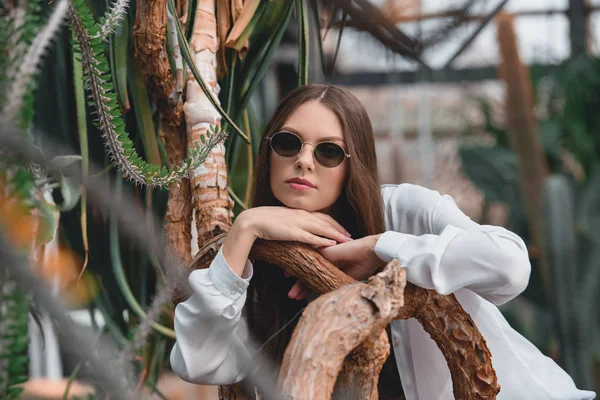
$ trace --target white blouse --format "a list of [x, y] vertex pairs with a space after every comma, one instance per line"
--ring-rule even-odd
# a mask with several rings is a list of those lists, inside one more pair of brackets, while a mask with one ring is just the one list
[[[410, 184], [382, 185], [387, 232], [382, 235], [376, 245], [376, 254], [385, 262], [397, 257], [406, 268], [408, 281], [418, 286], [446, 294], [454, 293], [465, 310], [469, 313], [486, 340], [501, 389], [498, 400], [595, 399], [595, 392], [577, 390], [572, 379], [551, 359], [545, 356], [531, 343], [511, 328], [497, 307], [517, 296], [527, 285], [531, 269], [525, 244], [518, 236], [504, 228], [477, 224], [461, 212], [450, 196], [441, 196], [438, 192]], [[188, 278], [194, 294], [176, 307], [174, 326], [177, 339], [170, 356], [172, 370], [186, 381], [213, 385], [234, 383], [243, 379], [248, 371], [243, 366], [250, 356], [244, 346], [248, 335], [241, 314], [246, 298], [246, 291], [252, 276], [252, 265], [248, 260], [241, 278], [231, 271], [220, 250], [208, 269], [193, 271]], [[452, 383], [448, 367], [440, 350], [416, 319], [392, 321], [391, 331], [396, 361], [407, 400], [453, 399]]]

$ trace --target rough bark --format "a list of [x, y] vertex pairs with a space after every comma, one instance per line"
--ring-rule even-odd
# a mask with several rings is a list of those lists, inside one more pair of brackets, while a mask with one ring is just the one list
[[455, 398], [460, 399], [495, 399], [500, 389], [495, 372], [492, 365], [491, 354], [483, 337], [468, 313], [464, 310], [454, 295], [442, 295], [432, 290], [427, 290], [416, 286], [409, 283], [405, 290], [405, 306], [398, 315], [398, 319], [416, 318], [425, 330], [437, 344], [444, 356], [450, 370]]
[[[224, 232], [228, 232], [232, 223], [233, 211], [233, 202], [230, 198], [228, 193], [227, 170], [224, 156], [225, 148], [222, 143], [213, 150], [203, 165], [190, 173], [195, 218], [199, 248], [203, 247], [204, 243]], [[218, 48], [217, 33], [217, 27], [215, 15], [215, 0], [199, 0], [198, 5], [195, 25], [190, 45], [194, 62], [216, 101], [220, 90], [217, 80], [216, 71], [217, 64], [216, 53]], [[187, 77], [186, 100], [184, 107], [187, 131], [187, 141], [189, 149], [203, 144], [202, 138], [209, 134], [209, 125], [220, 125], [221, 118], [190, 72]]]
[[[191, 249], [191, 233], [192, 207], [190, 183], [188, 179], [184, 178], [183, 180], [170, 186], [164, 227], [166, 248], [184, 265], [188, 265], [192, 258]], [[169, 165], [180, 165], [186, 157], [186, 144], [185, 131], [180, 127], [164, 126], [161, 135], [164, 139]]]
[[349, 354], [344, 361], [342, 369], [338, 376], [332, 399], [337, 400], [364, 400], [362, 399], [374, 400], [378, 400], [378, 378], [385, 363], [390, 353], [389, 341], [384, 329], [378, 337], [374, 335], [368, 338], [358, 347]]
[[[384, 329], [396, 316], [403, 304], [403, 290], [406, 284], [406, 271], [401, 268], [398, 260], [393, 260], [381, 273], [370, 278], [368, 283], [357, 283], [344, 286], [321, 297], [309, 304], [295, 330], [285, 353], [278, 382], [278, 388], [283, 395], [291, 399], [330, 399], [333, 392], [337, 377], [344, 363], [346, 375], [340, 378], [336, 397], [342, 399], [370, 399], [374, 400], [378, 398], [377, 384], [379, 373], [389, 353], [389, 344]], [[365, 346], [360, 345], [367, 340]]]
[[[404, 293], [404, 304], [395, 315], [396, 319], [416, 318], [426, 331], [437, 344], [446, 359], [452, 379], [455, 397], [459, 399], [495, 399], [500, 389], [495, 372], [492, 366], [491, 354], [484, 339], [471, 318], [464, 310], [454, 295], [440, 295], [434, 291], [420, 288], [408, 283]], [[313, 290], [322, 295], [355, 282], [309, 246], [291, 242], [277, 242], [257, 240], [249, 255], [249, 259], [261, 259], [276, 265], [303, 281]], [[208, 254], [196, 257], [192, 263], [192, 269], [207, 268], [212, 260]], [[336, 311], [341, 315], [351, 315], [356, 313], [354, 303], [345, 312], [340, 309]], [[371, 362], [361, 358], [350, 358], [345, 361], [359, 364]], [[212, 242], [215, 247], [223, 243], [225, 234]], [[329, 341], [328, 346], [335, 348], [340, 342]], [[314, 330], [316, 334], [313, 340], [318, 340], [322, 333]], [[317, 357], [325, 351], [330, 349], [320, 348]], [[328, 296], [338, 296], [337, 292]], [[353, 340], [347, 336], [345, 340]], [[321, 374], [319, 379], [325, 379]]]
[[158, 102], [159, 109], [170, 125], [177, 126], [181, 124], [182, 111], [183, 109], [180, 101], [170, 106], [169, 97], [178, 98], [174, 96], [175, 88], [174, 80], [167, 56], [166, 43], [167, 17], [167, 0], [136, 0], [136, 13], [133, 32], [135, 50], [134, 55], [143, 77], [153, 95]]
[[[218, 400], [246, 400], [247, 396], [243, 392], [241, 384], [233, 384], [235, 385], [223, 386], [219, 386], [218, 393]], [[257, 396], [251, 400], [258, 400]]]

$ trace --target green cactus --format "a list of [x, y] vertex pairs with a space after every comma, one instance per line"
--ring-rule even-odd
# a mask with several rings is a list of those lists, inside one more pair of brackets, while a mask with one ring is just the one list
[[110, 81], [111, 77], [108, 61], [104, 54], [105, 45], [100, 32], [101, 28], [95, 21], [90, 9], [85, 0], [72, 0], [70, 7], [71, 26], [77, 39], [72, 43], [75, 54], [81, 63], [86, 77], [85, 81], [86, 89], [91, 92], [90, 105], [94, 108], [97, 115], [96, 124], [102, 131], [106, 147], [112, 159], [122, 173], [129, 179], [137, 184], [142, 185], [165, 187], [184, 178], [188, 172], [202, 165], [210, 152], [215, 146], [225, 140], [227, 135], [220, 127], [210, 126], [211, 134], [204, 145], [190, 150], [187, 159], [180, 165], [168, 170], [164, 167], [147, 163], [138, 155], [131, 140], [124, 128], [124, 123], [120, 115], [120, 110], [113, 85]]
[[[27, 130], [31, 127], [34, 115], [33, 103], [36, 86], [35, 78], [39, 71], [39, 61], [53, 35], [42, 30], [40, 3], [35, 1], [27, 2], [15, 2], [14, 8], [7, 10], [6, 14], [0, 15], [0, 30], [4, 33], [0, 39], [0, 108], [3, 112], [0, 118], [9, 118], [9, 122], [22, 129], [22, 137], [29, 142], [33, 141]], [[18, 385], [24, 383], [28, 378], [28, 319], [30, 303], [26, 295], [7, 274], [0, 272], [0, 398], [6, 399], [18, 398], [23, 389]], [[0, 176], [1, 188], [0, 199], [16, 199], [21, 207], [28, 213], [41, 206], [40, 198], [33, 171], [39, 172], [39, 167], [33, 166], [10, 153], [0, 149]], [[26, 253], [37, 244], [31, 242], [27, 247], [20, 250]], [[10, 90], [19, 85], [19, 91]], [[36, 238], [31, 239], [37, 243]]]
[[546, 251], [552, 279], [553, 291], [553, 297], [551, 301], [555, 309], [556, 322], [561, 351], [561, 363], [565, 369], [581, 387], [591, 387], [589, 357], [586, 357], [584, 335], [585, 317], [582, 312], [582, 306], [578, 300], [581, 296], [579, 281], [581, 259], [578, 258], [578, 239], [576, 233], [575, 204], [575, 189], [573, 185], [564, 175], [554, 174], [547, 178], [544, 187], [544, 216], [546, 243]]
[[[15, 386], [24, 382], [28, 379], [28, 324], [29, 302], [25, 295], [8, 275], [0, 271], [0, 398], [17, 398], [21, 391], [21, 387]], [[4, 183], [1, 188], [0, 199], [17, 198], [21, 206], [30, 212], [35, 203], [32, 199], [33, 190], [35, 186], [33, 176], [29, 171], [24, 168], [15, 167], [10, 169], [3, 169], [0, 173], [0, 182]], [[0, 202], [0, 208], [4, 205]], [[22, 249], [24, 253], [28, 249]]]

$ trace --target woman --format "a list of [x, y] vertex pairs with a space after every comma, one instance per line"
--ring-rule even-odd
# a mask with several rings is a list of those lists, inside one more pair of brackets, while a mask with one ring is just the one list
[[[502, 390], [498, 399], [593, 399], [595, 393], [577, 390], [569, 376], [509, 326], [496, 306], [505, 303], [523, 291], [528, 283], [530, 268], [526, 246], [518, 236], [500, 227], [478, 225], [461, 212], [450, 197], [415, 185], [380, 185], [371, 123], [364, 108], [353, 95], [336, 86], [310, 85], [293, 90], [279, 105], [266, 127], [259, 151], [252, 208], [241, 213], [235, 221], [224, 243], [209, 269], [191, 272], [189, 281], [194, 292], [191, 298], [175, 307], [176, 343], [171, 353], [171, 367], [184, 380], [205, 384], [230, 384], [242, 380], [248, 373], [241, 361], [245, 355], [235, 350], [246, 340], [242, 331], [246, 320], [251, 337], [262, 343], [271, 359], [279, 366], [296, 321], [294, 317], [306, 304], [307, 289], [284, 275], [281, 269], [258, 261], [251, 263], [247, 256], [256, 239], [298, 241], [315, 246], [329, 260], [357, 280], [367, 279], [384, 263], [397, 257], [407, 269], [407, 280], [413, 284], [445, 294], [454, 293], [475, 322], [487, 341]], [[391, 397], [413, 399], [453, 399], [452, 385], [447, 365], [439, 349], [415, 319], [393, 321], [390, 328], [392, 353], [382, 372], [380, 389]]]

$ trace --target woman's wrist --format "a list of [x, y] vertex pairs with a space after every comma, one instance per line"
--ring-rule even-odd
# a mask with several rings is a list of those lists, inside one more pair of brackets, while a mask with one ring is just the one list
[[376, 256], [377, 256], [375, 251], [377, 243], [379, 239], [383, 234], [382, 232], [381, 234], [371, 235], [372, 240], [371, 241], [370, 251]]
[[238, 276], [242, 276], [250, 250], [258, 236], [254, 225], [248, 214], [244, 215], [244, 210], [238, 217], [231, 228], [223, 245], [223, 255], [229, 266]]
[[233, 225], [231, 230], [235, 230], [244, 236], [253, 238], [254, 240], [259, 238], [257, 229], [252, 217], [250, 210], [245, 210], [238, 215]]
[[372, 238], [370, 250], [372, 259], [373, 259], [376, 266], [376, 267], [373, 272], [379, 272], [385, 267], [386, 263], [384, 260], [383, 260], [377, 255], [376, 248], [378, 241], [383, 234], [384, 233], [380, 234], [372, 235], [371, 238]]

